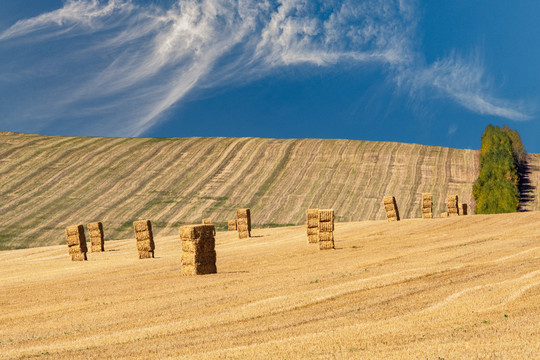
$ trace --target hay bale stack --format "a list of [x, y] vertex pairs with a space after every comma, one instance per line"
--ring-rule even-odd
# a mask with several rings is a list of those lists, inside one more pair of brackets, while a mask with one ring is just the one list
[[[202, 224], [207, 225], [212, 225], [212, 219], [210, 218], [204, 218], [206, 219], [202, 219]], [[216, 235], [215, 228], [214, 226], [214, 236]]]
[[237, 224], [237, 228], [238, 234], [240, 239], [247, 238], [251, 237], [251, 220], [250, 209], [237, 209], [237, 220], [236, 218]]
[[448, 217], [448, 213], [446, 212], [442, 212], [440, 215], [441, 219], [442, 218]]
[[318, 209], [308, 209], [306, 212], [307, 231], [308, 243], [318, 243], [319, 239], [318, 238], [319, 216], [319, 212]]
[[83, 261], [87, 260], [87, 249], [86, 238], [84, 232], [84, 225], [75, 225], [73, 226], [69, 226], [65, 229], [67, 245], [68, 245], [68, 251], [71, 256], [72, 261]]
[[461, 205], [460, 210], [460, 214], [463, 215], [468, 215], [468, 205], [464, 203], [462, 204]]
[[91, 252], [104, 252], [104, 237], [103, 226], [101, 222], [88, 223], [87, 226], [89, 233], [91, 245]]
[[383, 205], [385, 209], [388, 221], [398, 221], [400, 220], [399, 213], [395, 197], [391, 196], [389, 196], [383, 198]]
[[318, 241], [320, 250], [334, 249], [334, 209], [324, 209], [322, 210], [318, 210]]
[[188, 225], [180, 227], [180, 236], [182, 244], [182, 275], [199, 275], [217, 273], [215, 245], [215, 236], [214, 238], [215, 229], [214, 225]]
[[236, 231], [237, 229], [237, 220], [235, 219], [233, 220], [228, 220], [228, 231]]
[[422, 218], [433, 218], [432, 207], [432, 202], [433, 198], [431, 193], [423, 193], [422, 196]]
[[454, 216], [458, 216], [460, 215], [459, 208], [458, 196], [456, 195], [448, 195], [446, 201], [446, 203], [448, 211], [448, 216], [450, 217]]
[[150, 220], [141, 220], [133, 223], [135, 233], [137, 248], [139, 255], [139, 259], [155, 258], [154, 257], [155, 244], [153, 238], [153, 234]]

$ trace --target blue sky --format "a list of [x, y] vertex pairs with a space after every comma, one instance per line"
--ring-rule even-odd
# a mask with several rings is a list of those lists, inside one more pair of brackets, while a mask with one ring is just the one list
[[0, 2], [0, 130], [60, 135], [134, 136], [178, 137], [191, 136], [245, 136], [291, 138], [339, 138], [406, 142], [462, 148], [479, 148], [481, 135], [487, 124], [508, 125], [521, 133], [527, 151], [540, 153], [539, 91], [540, 77], [540, 2], [531, 0], [512, 2], [500, 0], [454, 1], [266, 0], [26, 0]]

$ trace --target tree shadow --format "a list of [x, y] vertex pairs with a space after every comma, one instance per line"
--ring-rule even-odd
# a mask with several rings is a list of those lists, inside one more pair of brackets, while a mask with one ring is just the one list
[[524, 161], [519, 165], [518, 175], [520, 180], [518, 185], [518, 189], [520, 194], [519, 205], [519, 211], [524, 212], [531, 211], [533, 203], [535, 198], [536, 188], [531, 181], [531, 176], [533, 172], [540, 171], [540, 167], [531, 165], [529, 160], [529, 156], [527, 155]]

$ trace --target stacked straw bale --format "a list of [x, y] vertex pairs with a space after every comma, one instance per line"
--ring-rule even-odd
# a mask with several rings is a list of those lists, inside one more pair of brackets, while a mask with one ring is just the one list
[[448, 213], [446, 212], [442, 212], [440, 215], [441, 219], [442, 218], [448, 217]]
[[433, 218], [432, 207], [432, 202], [433, 198], [431, 193], [423, 193], [422, 196], [422, 218]]
[[456, 195], [448, 195], [446, 201], [446, 203], [448, 211], [448, 215], [449, 217], [458, 216], [460, 215], [459, 208], [458, 196]]
[[103, 226], [101, 222], [95, 222], [93, 223], [89, 223], [87, 226], [89, 233], [91, 245], [91, 252], [104, 252], [104, 237]]
[[251, 237], [251, 220], [250, 209], [237, 209], [237, 214], [236, 218], [237, 222], [237, 228], [238, 234], [240, 239], [247, 238]]
[[87, 249], [86, 238], [84, 232], [84, 226], [82, 225], [67, 226], [65, 230], [66, 235], [66, 239], [69, 253], [71, 256], [72, 261], [83, 261], [87, 260]]
[[182, 275], [197, 275], [217, 273], [215, 245], [215, 236], [214, 238], [215, 229], [214, 225], [188, 225], [180, 227], [180, 236], [182, 244]]
[[320, 250], [334, 249], [334, 209], [324, 209], [322, 210], [318, 210], [318, 241]]
[[383, 203], [388, 221], [398, 221], [400, 220], [399, 213], [395, 197], [391, 196], [389, 196], [383, 198]]
[[318, 209], [308, 209], [306, 212], [307, 227], [307, 231], [308, 243], [318, 243], [319, 239], [318, 237], [319, 219], [319, 213]]
[[[212, 225], [212, 219], [210, 218], [204, 218], [206, 219], [202, 219], [202, 224], [207, 225]], [[215, 228], [214, 226], [214, 236], [216, 235]]]
[[460, 210], [460, 214], [463, 215], [468, 215], [468, 205], [464, 203], [462, 204], [461, 205]]
[[137, 248], [139, 255], [139, 259], [155, 258], [154, 257], [155, 244], [153, 238], [153, 234], [150, 220], [141, 220], [133, 223], [135, 233]]
[[228, 231], [236, 231], [237, 229], [237, 220], [235, 219], [233, 220], [228, 220]]

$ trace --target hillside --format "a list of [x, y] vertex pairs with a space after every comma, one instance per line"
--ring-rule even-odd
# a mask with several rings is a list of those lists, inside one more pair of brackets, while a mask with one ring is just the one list
[[89, 253], [87, 262], [71, 262], [65, 245], [0, 252], [2, 288], [0, 292], [0, 359], [40, 358], [44, 359], [351, 359], [535, 359], [540, 352], [540, 212], [495, 215], [483, 215], [429, 220], [411, 219], [396, 223], [373, 221], [336, 224], [335, 237], [336, 250], [319, 251], [316, 245], [307, 244], [304, 226], [254, 230], [253, 239], [238, 240], [236, 233], [218, 232], [216, 240], [218, 274], [190, 277], [181, 277], [181, 247], [177, 236], [156, 238], [156, 259], [139, 260], [134, 240], [107, 241], [105, 253]]
[[[478, 171], [477, 151], [398, 143], [344, 140], [231, 138], [108, 138], [43, 136], [2, 132], [0, 138], [0, 250], [64, 243], [64, 226], [95, 221], [104, 221], [106, 240], [132, 237], [132, 221], [140, 219], [151, 218], [157, 235], [164, 236], [176, 234], [180, 224], [200, 222], [202, 217], [210, 217], [223, 229], [226, 221], [234, 216], [234, 208], [251, 207], [255, 226], [273, 226], [304, 223], [306, 209], [310, 207], [335, 208], [338, 221], [376, 220], [385, 218], [380, 199], [387, 194], [396, 196], [402, 218], [420, 217], [419, 201], [421, 192], [433, 192], [435, 201], [434, 213], [444, 212], [444, 198], [448, 193], [458, 194], [462, 202], [472, 203], [471, 188]], [[538, 182], [538, 176], [531, 175], [531, 183]], [[538, 158], [534, 158], [530, 168], [537, 166]]]

